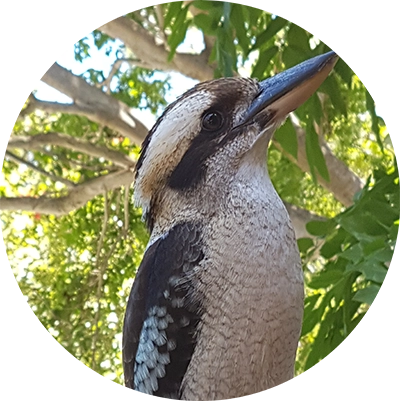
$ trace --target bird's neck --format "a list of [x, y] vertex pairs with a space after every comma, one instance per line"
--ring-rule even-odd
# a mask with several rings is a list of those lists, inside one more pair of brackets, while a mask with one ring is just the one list
[[[160, 237], [164, 235], [174, 226], [179, 223], [199, 221], [205, 224], [228, 213], [234, 213], [239, 208], [248, 208], [253, 204], [261, 213], [265, 204], [273, 204], [279, 208], [283, 206], [270, 180], [265, 162], [256, 163], [244, 163], [232, 174], [217, 176], [218, 172], [205, 179], [201, 186], [188, 192], [183, 192], [167, 188], [159, 194], [150, 211], [153, 221], [150, 244]], [[246, 219], [246, 213], [242, 213], [242, 219]], [[236, 224], [242, 224], [238, 220]]]

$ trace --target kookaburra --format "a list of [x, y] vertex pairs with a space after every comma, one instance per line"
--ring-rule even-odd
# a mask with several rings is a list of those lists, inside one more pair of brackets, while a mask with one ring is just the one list
[[301, 263], [294, 233], [287, 211], [271, 183], [266, 166], [267, 147], [274, 132], [291, 112], [308, 99], [317, 89], [333, 68], [338, 56], [331, 52], [316, 57], [261, 82], [246, 78], [224, 78], [198, 84], [168, 107], [145, 139], [136, 170], [135, 197], [143, 211], [151, 236], [129, 297], [123, 328], [123, 361], [126, 386], [145, 393], [168, 398], [205, 401], [238, 397], [261, 391], [285, 382], [293, 377], [296, 351], [302, 324], [304, 291]]

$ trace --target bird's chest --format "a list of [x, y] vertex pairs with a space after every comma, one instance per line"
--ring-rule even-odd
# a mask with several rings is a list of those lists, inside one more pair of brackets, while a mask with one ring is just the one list
[[[228, 293], [236, 298], [231, 301], [242, 304], [247, 302], [260, 307], [266, 303], [266, 298], [259, 297], [267, 294], [270, 299], [273, 292], [282, 285], [301, 282], [302, 278], [299, 254], [293, 229], [286, 210], [282, 202], [271, 185], [265, 185], [258, 188], [248, 184], [241, 185], [237, 184], [229, 193], [216, 214], [205, 225], [203, 229], [204, 250], [206, 256], [201, 274], [204, 284], [215, 290], [209, 292], [209, 302], [218, 297], [223, 305]], [[243, 309], [237, 312], [243, 315]], [[229, 308], [226, 313], [233, 309]]]
[[[199, 275], [199, 289], [204, 294], [203, 313], [198, 335], [199, 341], [187, 373], [184, 397], [190, 399], [196, 396], [190, 392], [192, 388], [205, 388], [202, 397], [209, 399], [227, 398], [257, 392], [289, 379], [293, 370], [294, 356], [301, 325], [303, 298], [303, 290], [301, 265], [293, 231], [284, 206], [274, 191], [257, 191], [246, 185], [231, 192], [219, 214], [215, 215], [204, 228], [205, 257]], [[198, 366], [204, 367], [199, 372]]]

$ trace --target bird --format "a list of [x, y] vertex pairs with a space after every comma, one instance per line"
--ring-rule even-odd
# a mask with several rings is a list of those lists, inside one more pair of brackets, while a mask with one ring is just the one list
[[333, 51], [317, 56], [262, 81], [240, 77], [221, 78], [199, 83], [168, 106], [145, 138], [136, 166], [134, 192], [136, 205], [140, 206], [151, 236], [131, 289], [124, 318], [122, 348], [125, 386], [143, 393], [173, 399], [196, 400], [214, 400], [235, 398], [266, 390], [293, 378], [296, 352], [302, 325], [304, 294], [302, 267], [294, 231], [286, 209], [269, 178], [266, 161], [268, 145], [275, 130], [284, 122], [288, 115], [302, 104], [316, 91], [332, 70], [338, 58]]

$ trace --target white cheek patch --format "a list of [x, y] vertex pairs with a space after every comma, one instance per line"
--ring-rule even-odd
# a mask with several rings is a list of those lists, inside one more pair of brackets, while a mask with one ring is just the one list
[[207, 92], [203, 91], [182, 98], [160, 118], [158, 125], [152, 135], [135, 183], [135, 204], [142, 207], [145, 213], [149, 208], [152, 195], [155, 189], [159, 187], [162, 182], [173, 170], [177, 165], [189, 147], [192, 140], [200, 131], [200, 119], [201, 115], [211, 104], [212, 98]]

